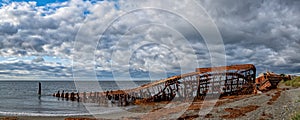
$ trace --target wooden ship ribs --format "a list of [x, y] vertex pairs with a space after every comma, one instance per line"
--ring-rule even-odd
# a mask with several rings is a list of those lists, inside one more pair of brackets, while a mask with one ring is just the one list
[[267, 73], [262, 73], [257, 77], [255, 81], [256, 83], [257, 88], [255, 88], [261, 91], [266, 91], [272, 89], [277, 88], [277, 86], [281, 80], [290, 80], [291, 78], [290, 76], [286, 76], [277, 74], [270, 72], [265, 72]]
[[136, 88], [124, 90], [119, 90], [99, 92], [89, 93], [80, 93], [79, 95], [80, 101], [87, 102], [104, 103], [110, 102], [117, 103], [120, 105], [137, 104], [149, 102], [169, 101], [178, 99], [183, 100], [189, 99], [190, 100], [199, 99], [214, 98], [222, 96], [232, 95], [249, 94], [253, 93], [255, 86], [255, 81], [256, 69], [254, 65], [250, 64], [244, 64], [242, 65], [236, 65], [216, 67], [206, 68], [196, 68], [195, 72], [188, 73], [170, 77], [165, 79], [149, 83]]

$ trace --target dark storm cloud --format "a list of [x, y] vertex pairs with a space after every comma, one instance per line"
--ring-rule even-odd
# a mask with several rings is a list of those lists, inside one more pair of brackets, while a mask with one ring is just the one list
[[10, 35], [14, 34], [18, 32], [18, 30], [17, 26], [14, 25], [10, 23], [5, 22], [5, 23], [0, 24], [0, 35], [6, 35], [6, 34]]
[[41, 76], [46, 78], [49, 77], [71, 77], [71, 71], [72, 71], [70, 67], [68, 67], [53, 63], [49, 63], [45, 64], [42, 58], [36, 58], [31, 62], [21, 61], [21, 60], [19, 61], [7, 63], [2, 63], [0, 64], [0, 68], [1, 74], [9, 73], [5, 75], [8, 76], [37, 76], [35, 77]]
[[249, 1], [231, 0], [223, 0], [217, 1], [201, 0], [200, 2], [205, 8], [215, 21], [222, 35], [226, 47], [226, 51], [229, 64], [242, 63], [253, 63], [259, 68], [260, 72], [264, 71], [267, 69], [277, 72], [295, 73], [300, 62], [299, 57], [293, 57], [296, 55], [294, 51], [299, 51], [300, 31], [300, 25], [298, 21], [300, 21], [300, 8], [299, 10], [300, 1], [294, 0], [253, 0]]
[[40, 57], [33, 59], [32, 62], [44, 62], [45, 61], [44, 58]]

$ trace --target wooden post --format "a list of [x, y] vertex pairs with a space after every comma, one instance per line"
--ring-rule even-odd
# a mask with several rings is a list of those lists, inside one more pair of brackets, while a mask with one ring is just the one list
[[38, 85], [38, 95], [41, 96], [41, 82], [39, 82]]
[[75, 99], [75, 96], [74, 92], [71, 92], [70, 99], [72, 101], [76, 100]]
[[55, 96], [58, 97], [60, 97], [60, 92], [59, 89]]
[[64, 90], [63, 90], [60, 97], [63, 98], [64, 98]]
[[69, 98], [69, 94], [70, 93], [66, 92], [64, 97], [65, 97], [67, 101]]

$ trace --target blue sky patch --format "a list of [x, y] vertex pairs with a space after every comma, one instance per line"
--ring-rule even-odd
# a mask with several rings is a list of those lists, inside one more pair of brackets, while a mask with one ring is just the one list
[[37, 4], [37, 6], [44, 6], [50, 3], [64, 2], [69, 0], [9, 0], [9, 3], [14, 2], [24, 2], [35, 1]]

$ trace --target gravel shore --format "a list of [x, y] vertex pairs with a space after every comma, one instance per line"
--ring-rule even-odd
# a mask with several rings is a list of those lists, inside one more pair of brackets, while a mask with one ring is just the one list
[[[277, 89], [271, 90], [267, 92], [259, 94], [253, 95], [246, 95], [241, 98], [238, 97], [233, 99], [229, 99], [219, 100], [222, 104], [214, 107], [214, 108], [208, 115], [196, 118], [198, 119], [217, 120], [224, 119], [247, 120], [289, 120], [295, 113], [300, 111], [300, 88], [294, 88], [283, 86], [281, 86]], [[188, 114], [184, 116], [196, 116], [198, 112], [192, 111], [194, 112], [187, 112]], [[225, 103], [221, 102], [225, 100]]]

